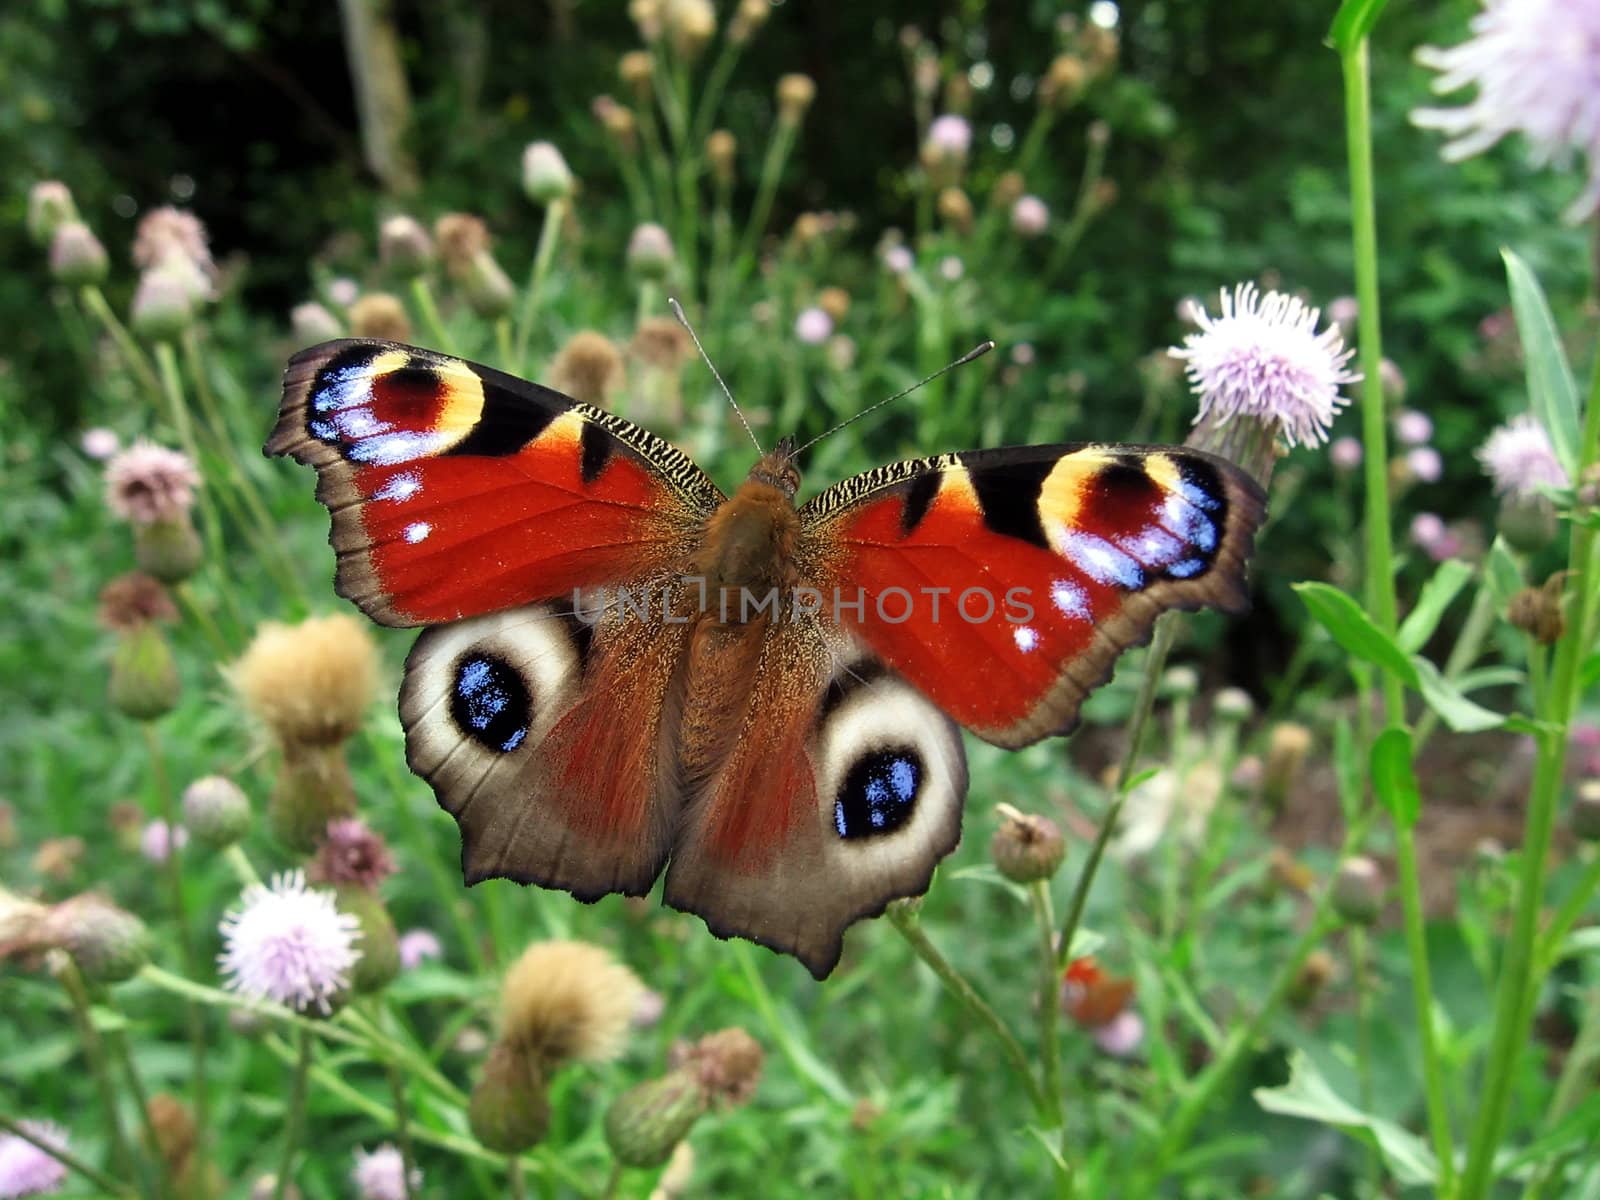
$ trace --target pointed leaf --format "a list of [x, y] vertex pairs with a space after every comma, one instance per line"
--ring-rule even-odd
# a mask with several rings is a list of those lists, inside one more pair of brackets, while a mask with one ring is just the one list
[[1498, 610], [1503, 613], [1514, 596], [1526, 586], [1522, 569], [1503, 537], [1497, 536], [1491, 546], [1485, 562], [1483, 585], [1491, 589]]
[[1510, 249], [1501, 249], [1506, 266], [1512, 306], [1524, 355], [1526, 380], [1532, 411], [1549, 435], [1557, 457], [1566, 469], [1569, 479], [1577, 479], [1579, 467], [1580, 422], [1576, 385], [1541, 285], [1530, 268]]
[[1420, 814], [1421, 802], [1420, 790], [1412, 766], [1412, 741], [1409, 731], [1399, 726], [1385, 729], [1375, 740], [1371, 752], [1371, 772], [1374, 791], [1398, 827], [1413, 828]]
[[1469, 699], [1453, 684], [1446, 680], [1432, 662], [1417, 655], [1412, 661], [1415, 667], [1419, 690], [1427, 703], [1452, 731], [1464, 733], [1478, 732], [1502, 726], [1507, 719], [1504, 715], [1484, 707]]
[[1415, 606], [1402, 623], [1397, 635], [1397, 641], [1401, 648], [1410, 653], [1420, 651], [1437, 628], [1446, 610], [1472, 576], [1474, 570], [1466, 563], [1457, 559], [1448, 559], [1440, 564], [1423, 588]]
[[1314, 619], [1325, 628], [1341, 647], [1361, 659], [1371, 663], [1397, 677], [1409, 687], [1418, 688], [1417, 673], [1412, 661], [1396, 642], [1379, 628], [1351, 596], [1328, 584], [1310, 582], [1293, 585]]
[[1437, 1162], [1430, 1150], [1418, 1137], [1394, 1122], [1362, 1111], [1340, 1097], [1318, 1071], [1304, 1052], [1296, 1051], [1290, 1058], [1290, 1079], [1280, 1088], [1255, 1090], [1254, 1099], [1267, 1112], [1310, 1120], [1338, 1128], [1376, 1147], [1401, 1186], [1431, 1186], [1436, 1182]]

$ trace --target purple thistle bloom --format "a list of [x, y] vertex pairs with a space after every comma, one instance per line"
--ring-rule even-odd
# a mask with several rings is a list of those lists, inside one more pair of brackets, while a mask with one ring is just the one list
[[1397, 439], [1406, 445], [1418, 446], [1426, 444], [1432, 437], [1434, 428], [1432, 420], [1424, 413], [1408, 408], [1396, 414], [1394, 424]]
[[902, 275], [909, 273], [915, 266], [914, 256], [909, 248], [903, 245], [895, 245], [886, 249], [883, 253], [883, 261], [887, 269], [893, 274]]
[[964, 159], [970, 148], [972, 137], [972, 126], [966, 118], [955, 114], [944, 114], [933, 120], [928, 129], [926, 143], [929, 148], [942, 159]]
[[1418, 108], [1410, 114], [1414, 124], [1450, 135], [1442, 151], [1445, 160], [1456, 161], [1481, 153], [1510, 133], [1521, 133], [1530, 143], [1530, 156], [1535, 165], [1564, 164], [1578, 153], [1588, 158], [1588, 178], [1584, 189], [1566, 212], [1566, 220], [1576, 223], [1600, 208], [1600, 6], [1590, 0], [1485, 0], [1483, 11], [1471, 20], [1472, 38], [1449, 49], [1422, 47], [1416, 52], [1419, 63], [1441, 72], [1432, 89], [1440, 95], [1476, 84], [1477, 96], [1462, 108]]
[[1329, 456], [1334, 466], [1341, 471], [1353, 471], [1361, 465], [1364, 455], [1362, 443], [1357, 438], [1346, 436], [1334, 440], [1329, 447]]
[[1319, 445], [1327, 440], [1327, 431], [1338, 411], [1348, 402], [1338, 389], [1360, 378], [1345, 368], [1355, 351], [1345, 348], [1337, 324], [1317, 333], [1319, 312], [1295, 297], [1272, 291], [1262, 296], [1252, 283], [1221, 292], [1221, 316], [1213, 317], [1201, 309], [1194, 315], [1200, 331], [1186, 335], [1183, 346], [1171, 348], [1168, 353], [1187, 362], [1187, 373], [1200, 400], [1196, 424], [1210, 416], [1218, 427], [1238, 417], [1249, 417], [1275, 429], [1289, 445]]
[[268, 999], [303, 1011], [315, 1005], [323, 1014], [331, 1011], [330, 1000], [349, 986], [349, 972], [359, 959], [357, 918], [339, 911], [330, 892], [308, 889], [303, 871], [297, 870], [275, 876], [270, 888], [256, 883], [245, 890], [242, 908], [228, 914], [220, 925], [225, 947], [218, 960], [228, 988], [256, 999]]
[[[58, 1190], [66, 1179], [67, 1169], [61, 1162], [27, 1140], [10, 1133], [2, 1133], [0, 1137], [0, 1196], [7, 1200], [44, 1194]], [[32, 1136], [57, 1149], [66, 1150], [68, 1143], [68, 1131], [52, 1122], [35, 1120], [23, 1120], [18, 1123]]]
[[[406, 1200], [407, 1192], [404, 1161], [400, 1151], [392, 1144], [386, 1142], [370, 1153], [359, 1150], [355, 1152], [355, 1165], [351, 1172], [351, 1178], [362, 1200]], [[421, 1171], [414, 1166], [408, 1174], [412, 1191], [420, 1188], [422, 1181]]]
[[180, 850], [187, 844], [189, 837], [187, 829], [180, 825], [174, 828], [168, 825], [164, 820], [157, 819], [149, 822], [143, 828], [140, 839], [140, 849], [143, 856], [152, 863], [165, 863], [174, 850]]
[[1408, 471], [1412, 478], [1421, 483], [1435, 483], [1442, 477], [1443, 471], [1442, 457], [1437, 450], [1430, 446], [1417, 446], [1406, 454], [1405, 459]]
[[438, 937], [430, 930], [423, 928], [416, 928], [407, 931], [399, 937], [397, 946], [401, 965], [404, 969], [413, 969], [428, 960], [442, 958], [443, 948]]
[[1432, 512], [1423, 512], [1414, 517], [1409, 530], [1411, 541], [1434, 561], [1439, 562], [1455, 557], [1461, 550], [1460, 538], [1446, 526], [1442, 518]]
[[1542, 486], [1565, 488], [1570, 483], [1566, 470], [1557, 458], [1548, 434], [1533, 415], [1524, 412], [1497, 428], [1476, 453], [1492, 481], [1496, 494], [1517, 497], [1538, 495]]

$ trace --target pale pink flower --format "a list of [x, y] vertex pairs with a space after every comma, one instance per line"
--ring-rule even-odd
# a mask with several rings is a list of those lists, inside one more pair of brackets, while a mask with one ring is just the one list
[[1132, 1010], [1124, 1010], [1110, 1021], [1093, 1029], [1092, 1036], [1103, 1052], [1114, 1057], [1127, 1058], [1136, 1053], [1144, 1038], [1145, 1026], [1140, 1016]]
[[810, 345], [820, 345], [831, 336], [834, 326], [833, 320], [827, 312], [817, 307], [808, 307], [797, 316], [794, 329], [796, 337], [803, 343]]
[[184, 454], [141, 439], [109, 461], [105, 472], [107, 505], [115, 515], [134, 524], [144, 525], [176, 517], [188, 511], [194, 502], [194, 492], [201, 482], [199, 474], [191, 460]]
[[360, 819], [351, 817], [331, 820], [308, 868], [308, 876], [313, 882], [339, 885], [348, 884], [375, 889], [396, 870], [396, 864], [383, 838]]
[[928, 149], [941, 160], [960, 160], [965, 158], [970, 148], [972, 137], [972, 127], [967, 118], [954, 114], [944, 114], [934, 119], [929, 126], [925, 144]]
[[1460, 538], [1448, 528], [1441, 517], [1431, 511], [1416, 514], [1411, 523], [1409, 532], [1411, 541], [1431, 559], [1437, 562], [1456, 557], [1462, 548]]
[[[384, 1143], [372, 1152], [356, 1151], [351, 1177], [362, 1200], [407, 1200], [407, 1176], [402, 1155], [394, 1144]], [[414, 1167], [409, 1172], [410, 1190], [415, 1191], [421, 1187], [422, 1177], [420, 1170]]]
[[1337, 324], [1317, 333], [1320, 312], [1293, 296], [1273, 291], [1262, 296], [1251, 283], [1221, 293], [1221, 315], [1213, 318], [1202, 309], [1197, 318], [1200, 331], [1186, 335], [1183, 345], [1168, 352], [1187, 363], [1187, 373], [1200, 402], [1196, 423], [1210, 415], [1218, 426], [1245, 415], [1275, 428], [1290, 446], [1323, 444], [1335, 415], [1349, 402], [1338, 389], [1360, 378], [1345, 368], [1354, 352], [1344, 347]]
[[1359, 317], [1359, 303], [1353, 296], [1342, 296], [1331, 301], [1327, 307], [1327, 315], [1329, 319], [1339, 325], [1347, 335], [1354, 331]]
[[220, 926], [225, 947], [218, 960], [227, 988], [253, 998], [271, 1000], [303, 1011], [314, 1006], [324, 1013], [332, 1011], [330, 1001], [349, 986], [349, 973], [360, 958], [358, 919], [339, 910], [331, 892], [307, 889], [304, 872], [297, 870], [275, 876], [270, 887], [255, 883], [244, 891], [242, 907], [226, 916]]
[[1345, 436], [1334, 440], [1329, 446], [1329, 457], [1335, 468], [1342, 471], [1352, 471], [1360, 467], [1364, 456], [1362, 443], [1354, 437]]
[[85, 455], [97, 461], [105, 461], [116, 455], [121, 447], [120, 439], [114, 431], [103, 427], [96, 427], [85, 431], [80, 438], [80, 447]]
[[140, 839], [140, 851], [146, 859], [155, 863], [165, 863], [174, 850], [180, 850], [187, 844], [189, 837], [187, 829], [180, 825], [175, 828], [168, 825], [165, 821], [157, 819], [149, 822], [143, 827]]
[[1567, 164], [1577, 155], [1587, 158], [1587, 183], [1565, 214], [1574, 224], [1600, 208], [1600, 5], [1591, 0], [1484, 0], [1483, 10], [1472, 19], [1470, 39], [1449, 49], [1423, 47], [1416, 52], [1419, 63], [1441, 72], [1432, 89], [1441, 95], [1475, 84], [1476, 97], [1460, 108], [1416, 108], [1410, 118], [1420, 127], [1438, 130], [1450, 136], [1442, 155], [1451, 162], [1482, 153], [1511, 132], [1525, 136], [1534, 165]]
[[140, 269], [149, 270], [165, 263], [174, 252], [191, 263], [207, 277], [215, 270], [204, 226], [193, 213], [168, 206], [150, 210], [139, 222], [132, 251], [133, 260]]
[[1394, 425], [1397, 440], [1404, 444], [1416, 446], [1426, 444], [1432, 437], [1434, 428], [1432, 420], [1425, 414], [1417, 410], [1407, 409], [1395, 414]]
[[947, 256], [939, 262], [939, 272], [942, 278], [949, 282], [957, 281], [964, 275], [964, 265], [961, 259], [955, 256]]
[[1405, 459], [1408, 471], [1412, 478], [1421, 483], [1435, 483], [1442, 477], [1443, 471], [1442, 457], [1437, 450], [1430, 446], [1418, 446], [1407, 452]]
[[1493, 431], [1476, 455], [1491, 478], [1496, 494], [1519, 497], [1539, 494], [1541, 487], [1563, 488], [1569, 485], [1568, 473], [1557, 458], [1548, 434], [1533, 415], [1524, 412]]
[[1011, 224], [1014, 231], [1023, 237], [1030, 238], [1039, 236], [1047, 229], [1049, 220], [1049, 209], [1039, 197], [1032, 195], [1023, 195], [1017, 199], [1011, 210]]
[[405, 931], [398, 939], [398, 952], [401, 965], [405, 970], [413, 969], [425, 961], [443, 958], [443, 948], [438, 937], [431, 930], [424, 928], [416, 928]]
[[901, 244], [888, 247], [883, 253], [882, 257], [885, 266], [892, 273], [898, 275], [907, 274], [913, 270], [915, 263], [913, 254], [907, 246]]
[[341, 308], [348, 308], [355, 304], [361, 293], [359, 284], [353, 279], [346, 277], [337, 277], [328, 282], [327, 289], [327, 296], [332, 303]]
[[[31, 1142], [12, 1133], [0, 1133], [0, 1197], [9, 1200], [59, 1191], [67, 1176], [67, 1168], [59, 1161]], [[65, 1128], [49, 1121], [27, 1119], [18, 1122], [28, 1133], [51, 1147], [61, 1150], [67, 1150], [69, 1138]]]

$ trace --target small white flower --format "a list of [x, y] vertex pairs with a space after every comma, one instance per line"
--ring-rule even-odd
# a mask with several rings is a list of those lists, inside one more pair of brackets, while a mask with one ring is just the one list
[[952, 255], [942, 259], [939, 264], [939, 272], [942, 278], [949, 282], [954, 282], [960, 279], [964, 273], [964, 264], [960, 258]]
[[1362, 443], [1358, 439], [1346, 436], [1334, 440], [1329, 447], [1329, 455], [1334, 467], [1342, 471], [1352, 471], [1361, 465], [1364, 455]]
[[307, 889], [304, 872], [297, 870], [275, 876], [270, 887], [254, 884], [245, 890], [242, 908], [227, 915], [220, 925], [225, 947], [218, 961], [230, 989], [258, 999], [268, 999], [303, 1011], [315, 1005], [323, 1014], [331, 1011], [330, 1000], [349, 985], [349, 973], [359, 959], [357, 918], [339, 911], [331, 892]]
[[1496, 494], [1519, 497], [1539, 494], [1542, 486], [1565, 488], [1570, 482], [1565, 469], [1557, 458], [1547, 432], [1534, 416], [1524, 412], [1496, 429], [1477, 452], [1477, 456], [1491, 478]]
[[1275, 428], [1289, 445], [1321, 445], [1336, 414], [1349, 402], [1338, 389], [1360, 378], [1345, 368], [1355, 351], [1345, 348], [1337, 324], [1317, 333], [1319, 311], [1290, 295], [1272, 291], [1261, 296], [1254, 285], [1246, 283], [1221, 293], [1221, 316], [1213, 317], [1202, 309], [1194, 316], [1200, 330], [1185, 337], [1183, 346], [1171, 348], [1168, 353], [1187, 362], [1187, 373], [1200, 402], [1196, 423], [1210, 415], [1219, 426], [1243, 415]]
[[944, 114], [933, 120], [928, 129], [926, 145], [939, 159], [947, 161], [964, 159], [970, 148], [972, 137], [971, 123], [965, 118], [955, 114]]
[[[385, 1143], [370, 1153], [359, 1150], [355, 1152], [355, 1165], [351, 1172], [351, 1179], [363, 1200], [405, 1200], [407, 1190], [403, 1156], [393, 1144]], [[421, 1171], [414, 1166], [408, 1174], [412, 1191], [420, 1188], [422, 1181]]]
[[1024, 237], [1030, 238], [1039, 236], [1046, 230], [1049, 220], [1049, 209], [1039, 197], [1032, 195], [1023, 195], [1017, 199], [1011, 210], [1011, 224], [1014, 231]]
[[1425, 414], [1416, 410], [1408, 409], [1395, 414], [1394, 425], [1397, 439], [1407, 445], [1418, 446], [1426, 444], [1432, 437], [1434, 428], [1432, 420]]
[[820, 345], [831, 336], [834, 326], [833, 320], [827, 312], [817, 307], [811, 307], [802, 311], [798, 316], [795, 323], [795, 336], [803, 343], [810, 345]]
[[1419, 446], [1412, 449], [1406, 454], [1405, 459], [1408, 471], [1412, 478], [1421, 483], [1435, 483], [1442, 477], [1443, 471], [1442, 457], [1437, 450], [1430, 446]]
[[892, 273], [898, 275], [908, 274], [914, 267], [915, 263], [914, 257], [910, 249], [903, 244], [889, 247], [884, 251], [882, 256], [885, 267]]
[[1471, 21], [1472, 38], [1447, 50], [1427, 46], [1417, 50], [1417, 61], [1440, 72], [1432, 90], [1443, 95], [1476, 84], [1477, 96], [1458, 108], [1420, 108], [1411, 112], [1412, 123], [1450, 135], [1442, 153], [1447, 161], [1458, 161], [1485, 151], [1509, 133], [1522, 133], [1530, 143], [1530, 156], [1535, 165], [1563, 164], [1579, 153], [1588, 158], [1588, 178], [1584, 189], [1565, 213], [1574, 224], [1600, 208], [1600, 5], [1590, 0], [1485, 0], [1483, 10]]
[[121, 449], [120, 439], [114, 431], [103, 427], [96, 427], [85, 431], [81, 436], [80, 446], [86, 456], [97, 461], [105, 461], [116, 455]]
[[1141, 1017], [1133, 1010], [1124, 1010], [1109, 1022], [1093, 1029], [1093, 1038], [1103, 1052], [1114, 1057], [1127, 1058], [1136, 1053], [1143, 1040], [1145, 1027]]

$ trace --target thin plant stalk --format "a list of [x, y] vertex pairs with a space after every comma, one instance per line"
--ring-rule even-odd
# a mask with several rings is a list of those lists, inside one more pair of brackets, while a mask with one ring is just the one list
[[304, 1121], [308, 1078], [312, 1055], [312, 1042], [310, 1033], [302, 1028], [298, 1034], [285, 1127], [285, 1140], [273, 1191], [273, 1200], [284, 1200], [301, 1138]]
[[[179, 943], [186, 973], [196, 981], [200, 976], [200, 964], [188, 913], [179, 851], [173, 839], [179, 827], [175, 799], [168, 776], [159, 736], [152, 722], [141, 722], [159, 806], [169, 834], [169, 851], [163, 864], [175, 920], [179, 927]], [[206, 1063], [206, 1031], [203, 1011], [197, 1004], [191, 1003], [185, 1008], [191, 1050], [197, 1152], [204, 1152], [207, 1144], [209, 1111]]]
[[[1543, 727], [1537, 738], [1537, 755], [1521, 852], [1516, 907], [1497, 982], [1493, 1031], [1462, 1178], [1460, 1200], [1485, 1200], [1496, 1176], [1494, 1157], [1506, 1124], [1516, 1066], [1527, 1043], [1527, 1031], [1542, 970], [1537, 950], [1546, 871], [1558, 803], [1563, 788], [1570, 728], [1582, 691], [1582, 669], [1590, 638], [1595, 603], [1600, 590], [1594, 578], [1595, 531], [1576, 521], [1572, 524], [1567, 581], [1567, 630], [1557, 643], [1549, 681], [1535, 705]], [[1597, 357], [1591, 380], [1580, 447], [1580, 473], [1600, 458], [1600, 361]]]
[[1058, 1024], [1060, 975], [1054, 946], [1055, 920], [1049, 879], [1034, 881], [1030, 888], [1030, 899], [1039, 938], [1039, 993], [1038, 997], [1040, 1056], [1042, 1063], [1042, 1115], [1058, 1130], [1059, 1153], [1053, 1157], [1057, 1195], [1066, 1198], [1072, 1196], [1075, 1188], [1075, 1171], [1068, 1151], [1061, 1076]]
[[402, 1161], [402, 1180], [405, 1200], [413, 1200], [414, 1189], [412, 1178], [415, 1156], [411, 1135], [405, 1080], [397, 1065], [391, 1061], [387, 1066], [387, 1076], [394, 1104], [396, 1138]]
[[[1382, 356], [1374, 177], [1373, 173], [1368, 43], [1364, 37], [1341, 54], [1345, 96], [1345, 117], [1352, 209], [1352, 231], [1358, 305], [1358, 348], [1362, 372], [1361, 403], [1364, 457], [1366, 560], [1366, 602], [1370, 616], [1383, 631], [1392, 635], [1398, 627], [1398, 605], [1394, 584], [1392, 532], [1387, 473], [1386, 416], [1380, 369]], [[1395, 846], [1415, 1013], [1421, 1046], [1428, 1124], [1440, 1171], [1439, 1194], [1451, 1196], [1455, 1185], [1454, 1144], [1434, 1023], [1433, 1000], [1414, 836], [1407, 822], [1394, 822]], [[1383, 672], [1384, 717], [1389, 728], [1404, 727], [1404, 684], [1390, 672]]]
[[108, 1129], [114, 1158], [119, 1168], [126, 1173], [132, 1170], [134, 1159], [122, 1127], [115, 1092], [104, 1045], [93, 1023], [90, 998], [81, 974], [72, 962], [68, 961], [59, 973], [59, 978], [69, 998], [90, 1071], [96, 1086]]
[[91, 284], [81, 288], [79, 295], [82, 303], [100, 323], [117, 347], [126, 365], [153, 401], [159, 402], [163, 394], [162, 387], [147, 357], [126, 327], [118, 318], [99, 287]]
[[527, 347], [539, 308], [544, 283], [549, 271], [562, 228], [566, 221], [568, 200], [558, 197], [548, 204], [522, 304], [517, 320], [512, 353], [507, 369], [515, 373], [525, 371]]
[[757, 184], [757, 194], [735, 258], [731, 288], [736, 288], [754, 268], [760, 239], [766, 228], [778, 186], [798, 132], [798, 121], [779, 120], [773, 136], [769, 142]]
[[137, 1194], [131, 1186], [124, 1185], [105, 1173], [85, 1162], [66, 1149], [55, 1146], [31, 1132], [17, 1119], [0, 1111], [0, 1130], [19, 1138], [86, 1179], [110, 1196], [123, 1197], [133, 1200]]
[[425, 276], [419, 274], [412, 279], [410, 286], [411, 294], [428, 336], [433, 340], [435, 349], [448, 354], [455, 354], [454, 341], [445, 326], [430, 287]]

